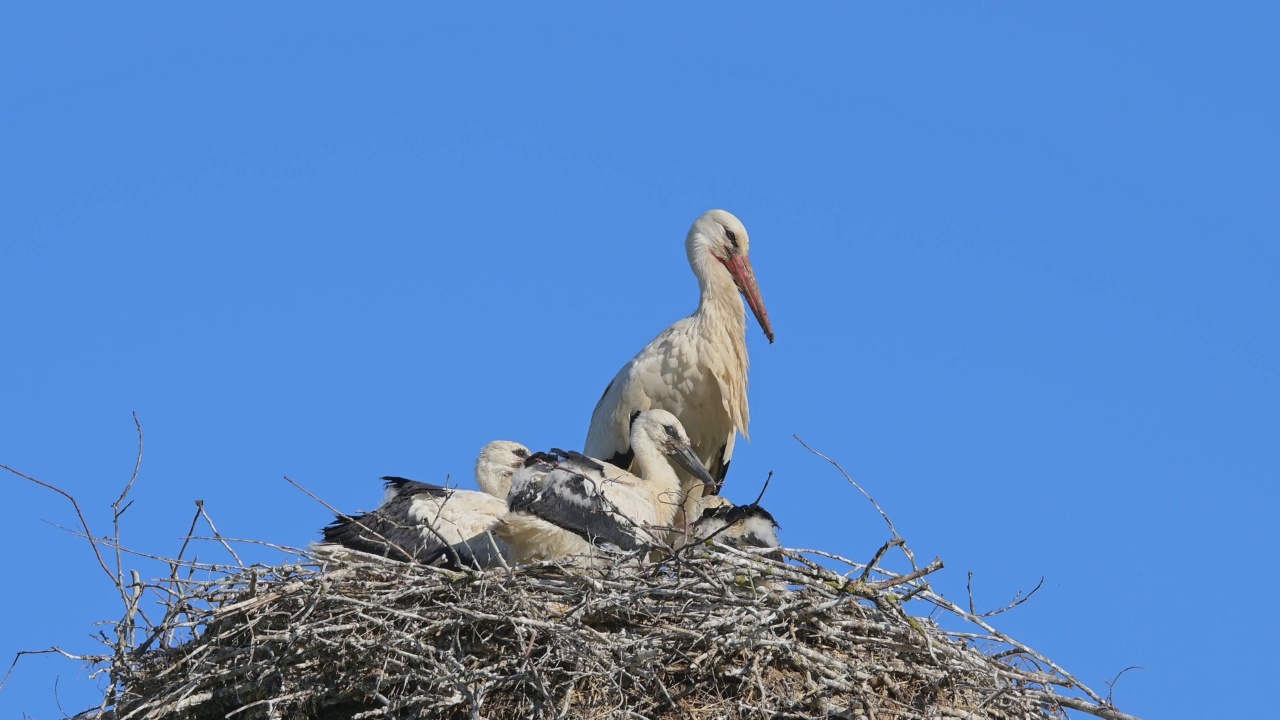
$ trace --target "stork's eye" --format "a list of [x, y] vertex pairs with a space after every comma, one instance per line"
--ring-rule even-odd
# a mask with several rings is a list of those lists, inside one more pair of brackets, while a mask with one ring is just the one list
[[726, 234], [731, 246], [731, 251], [736, 254], [739, 250], [739, 245], [735, 232], [727, 228], [726, 229]]
[[670, 425], [665, 425], [664, 428], [665, 431], [668, 436], [674, 439], [678, 439], [678, 433], [674, 426]]

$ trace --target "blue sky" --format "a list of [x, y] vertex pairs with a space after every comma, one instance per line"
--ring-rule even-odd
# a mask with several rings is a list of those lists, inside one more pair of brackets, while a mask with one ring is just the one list
[[[1045, 589], [999, 624], [1097, 689], [1132, 664], [1114, 693], [1121, 709], [1150, 718], [1255, 716], [1276, 673], [1277, 625], [1254, 607], [1267, 592], [1280, 464], [1280, 156], [1275, 5], [1120, 4], [772, 5], [486, 7], [463, 9], [270, 5], [239, 13], [138, 6], [125, 9], [8, 3], [0, 13], [0, 461], [74, 492], [101, 534], [136, 453], [132, 411], [146, 430], [145, 459], [123, 530], [127, 545], [150, 553], [175, 553], [199, 498], [227, 536], [305, 545], [331, 515], [283, 481], [286, 474], [344, 510], [374, 507], [382, 474], [467, 483], [475, 452], [491, 438], [577, 447], [599, 393], [626, 358], [697, 303], [681, 240], [698, 213], [721, 206], [743, 219], [778, 343], [750, 331], [752, 442], [738, 446], [726, 493], [749, 501], [772, 469], [768, 500], [788, 544], [868, 558], [888, 535], [875, 511], [791, 434], [838, 460], [882, 503], [918, 554], [948, 563], [934, 586], [960, 601], [971, 570], [979, 604], [994, 608], [1045, 577]], [[0, 655], [51, 646], [94, 652], [93, 623], [119, 611], [84, 542], [49, 525], [75, 523], [63, 499], [6, 473], [0, 480], [0, 542], [11, 548]], [[23, 659], [0, 697], [0, 717], [56, 718], [96, 702], [80, 665], [43, 656]]]

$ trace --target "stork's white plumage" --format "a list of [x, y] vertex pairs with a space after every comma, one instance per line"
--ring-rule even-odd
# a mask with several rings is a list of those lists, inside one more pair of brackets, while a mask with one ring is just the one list
[[484, 492], [468, 491], [394, 477], [385, 477], [387, 492], [381, 505], [374, 511], [355, 516], [340, 516], [323, 530], [324, 539], [321, 546], [338, 546], [400, 560], [454, 567], [484, 568], [492, 566], [509, 557], [509, 548], [493, 533], [494, 527], [507, 512], [506, 497], [514, 473], [530, 455], [526, 447], [508, 441], [494, 441], [482, 450], [476, 464], [476, 481]]
[[510, 441], [498, 440], [487, 444], [478, 456], [475, 468], [475, 477], [478, 487], [483, 491], [505, 502], [510, 490], [514, 473], [520, 468], [530, 455], [528, 448], [518, 443]]
[[[703, 542], [710, 540], [741, 548], [780, 548], [781, 544], [777, 534], [778, 525], [772, 514], [756, 503], [745, 505], [736, 505], [719, 495], [703, 497], [696, 503], [696, 512], [690, 512], [691, 521], [687, 533], [689, 543]], [[780, 553], [767, 553], [769, 557], [779, 560], [783, 559]]]
[[[748, 436], [746, 319], [741, 292], [771, 344], [775, 337], [748, 258], [749, 242], [745, 227], [734, 215], [722, 210], [712, 210], [697, 218], [685, 240], [687, 257], [701, 288], [698, 310], [664, 330], [622, 368], [607, 387], [593, 413], [583, 452], [622, 467], [632, 467], [633, 458], [628, 426], [635, 412], [658, 408], [672, 412], [688, 432], [695, 453], [715, 480], [714, 493], [722, 486], [733, 452], [737, 432]], [[685, 508], [692, 512], [692, 505], [702, 494], [701, 484], [684, 475]]]
[[496, 532], [510, 545], [516, 563], [526, 563], [582, 555], [588, 565], [607, 561], [599, 551], [602, 547], [629, 550], [655, 543], [658, 536], [652, 529], [669, 527], [676, 513], [681, 486], [672, 461], [706, 483], [713, 481], [692, 451], [688, 437], [675, 416], [663, 409], [640, 413], [632, 424], [630, 438], [639, 475], [579, 453], [554, 450], [548, 453], [535, 453], [514, 476], [508, 502], [511, 509]]

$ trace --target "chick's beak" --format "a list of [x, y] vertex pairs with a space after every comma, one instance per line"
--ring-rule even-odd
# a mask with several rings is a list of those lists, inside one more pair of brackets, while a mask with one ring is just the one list
[[680, 445], [672, 450], [669, 455], [677, 464], [703, 483], [708, 494], [716, 494], [716, 484], [709, 472], [693, 452], [689, 445]]

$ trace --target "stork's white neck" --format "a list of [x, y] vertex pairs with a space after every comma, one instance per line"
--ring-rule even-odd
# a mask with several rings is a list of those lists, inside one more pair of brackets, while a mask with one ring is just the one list
[[[711, 370], [718, 383], [722, 400], [734, 427], [746, 437], [749, 420], [746, 377], [749, 364], [746, 343], [746, 323], [744, 302], [727, 267], [711, 253], [709, 240], [694, 227], [686, 240], [687, 256], [700, 286], [700, 301], [696, 311], [688, 320], [692, 325], [690, 337], [699, 345], [697, 362]], [[713, 449], [700, 445], [698, 449], [705, 462]]]
[[725, 329], [740, 344], [745, 336], [745, 307], [738, 289], [727, 268], [711, 254], [705, 242], [692, 242], [690, 246], [689, 258], [690, 264], [699, 283], [700, 299], [695, 315], [709, 329]]
[[521, 464], [521, 456], [516, 454], [516, 450], [524, 450], [524, 447], [505, 441], [494, 441], [485, 446], [478, 457], [475, 469], [476, 483], [483, 492], [505, 501], [510, 491], [514, 472]]
[[638, 474], [645, 482], [645, 489], [652, 493], [657, 511], [657, 520], [659, 525], [669, 525], [674, 517], [679, 501], [681, 481], [670, 461], [658, 448], [652, 439], [643, 433], [636, 433], [632, 438], [632, 449]]
[[509, 471], [504, 473], [489, 466], [486, 472], [477, 472], [476, 480], [480, 490], [498, 499], [506, 500], [510, 492], [513, 473]]

